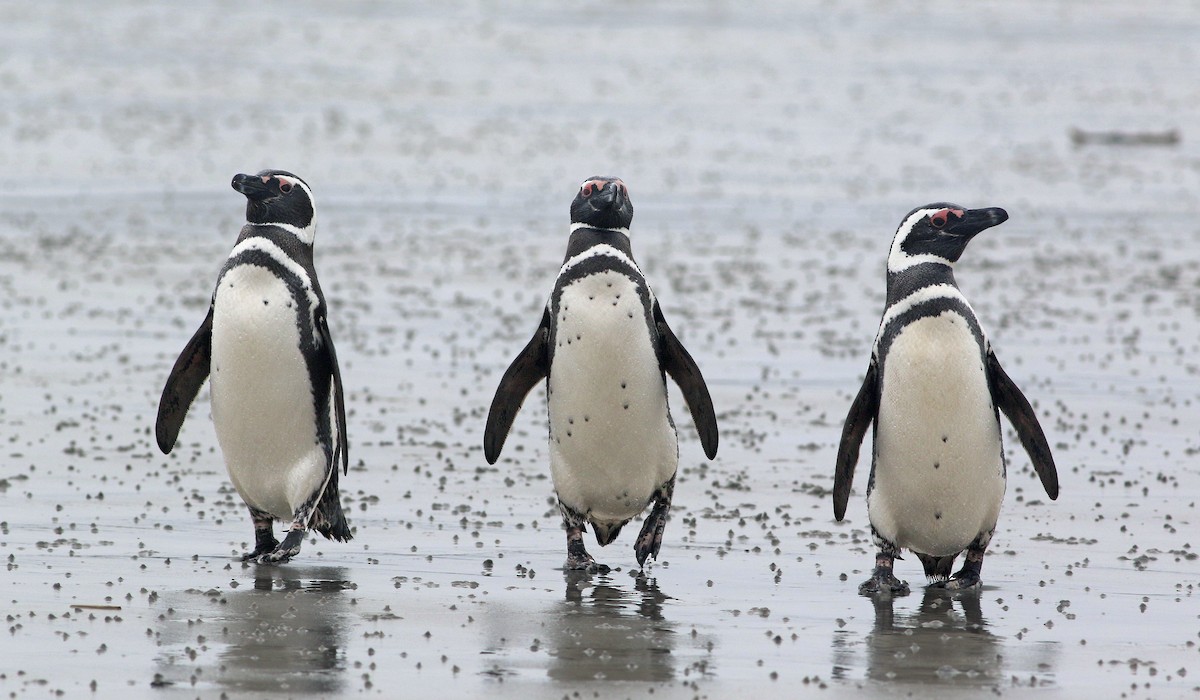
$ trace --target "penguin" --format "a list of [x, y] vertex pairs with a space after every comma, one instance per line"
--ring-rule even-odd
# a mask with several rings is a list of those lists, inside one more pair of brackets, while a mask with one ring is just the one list
[[[344, 387], [327, 318], [327, 307], [314, 268], [315, 205], [310, 187], [299, 177], [283, 170], [264, 170], [255, 175], [237, 174], [231, 186], [246, 197], [246, 223], [219, 274], [207, 315], [179, 356], [168, 377], [160, 401], [156, 425], [157, 444], [165, 455], [171, 452], [189, 408], [206, 378], [211, 378], [211, 414], [230, 479], [249, 510], [255, 533], [255, 547], [241, 559], [259, 563], [283, 563], [299, 553], [305, 532], [311, 528], [330, 539], [344, 542], [353, 538], [339, 500], [338, 467], [348, 473]], [[272, 527], [275, 520], [291, 523], [282, 542], [277, 540]]]
[[[867, 508], [873, 539], [878, 549], [873, 575], [858, 588], [862, 594], [908, 594], [908, 584], [893, 575], [893, 564], [902, 549], [910, 549], [922, 563], [931, 587], [957, 590], [979, 588], [983, 556], [996, 527], [1007, 481], [999, 415], [1002, 411], [1012, 423], [1050, 499], [1057, 499], [1059, 488], [1057, 472], [1047, 439], [1029, 402], [1001, 366], [974, 311], [955, 283], [953, 268], [973, 236], [1008, 219], [1007, 211], [999, 208], [968, 209], [949, 203], [934, 203], [913, 210], [902, 221], [893, 240], [887, 262], [887, 300], [863, 384], [852, 403], [843, 428], [836, 463], [833, 492], [835, 520], [844, 518], [861, 442], [869, 426], [874, 426], [872, 467], [867, 489]], [[961, 569], [950, 576], [957, 555], [967, 552]]]
[[489, 465], [496, 463], [514, 419], [529, 391], [545, 378], [548, 408], [550, 471], [567, 534], [567, 570], [608, 571], [587, 552], [582, 536], [590, 523], [600, 547], [612, 543], [624, 525], [653, 504], [633, 547], [639, 566], [658, 555], [671, 504], [679, 456], [677, 434], [668, 404], [666, 375], [678, 383], [696, 425], [705, 455], [713, 460], [718, 448], [718, 428], [711, 398], [699, 367], [669, 327], [659, 304], [632, 254], [629, 231], [633, 210], [626, 185], [620, 178], [597, 176], [583, 182], [570, 207], [571, 223], [566, 255], [534, 336], [506, 370], [493, 397], [484, 432], [484, 452]]

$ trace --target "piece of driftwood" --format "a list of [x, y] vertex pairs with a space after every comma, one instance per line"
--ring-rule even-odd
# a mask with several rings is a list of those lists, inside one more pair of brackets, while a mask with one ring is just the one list
[[1161, 131], [1132, 132], [1116, 131], [1088, 131], [1073, 127], [1070, 131], [1071, 142], [1076, 146], [1091, 145], [1136, 146], [1176, 146], [1183, 140], [1179, 129], [1172, 129]]

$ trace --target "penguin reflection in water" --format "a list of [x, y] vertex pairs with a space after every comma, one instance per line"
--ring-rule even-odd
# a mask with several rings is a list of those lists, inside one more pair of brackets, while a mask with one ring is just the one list
[[[255, 532], [255, 547], [242, 560], [281, 564], [299, 553], [306, 530], [312, 528], [331, 540], [348, 541], [352, 537], [339, 500], [338, 469], [348, 469], [343, 383], [327, 321], [327, 307], [313, 267], [315, 209], [310, 188], [298, 177], [285, 171], [266, 170], [254, 175], [235, 175], [231, 186], [247, 198], [247, 221], [219, 275], [207, 315], [178, 358], [166, 382], [159, 407], [156, 429], [157, 444], [165, 454], [172, 450], [188, 409], [211, 372], [212, 417], [230, 478], [249, 509]], [[278, 519], [291, 524], [282, 543], [274, 537], [273, 522]]]
[[503, 375], [490, 408], [483, 439], [487, 462], [496, 462], [515, 416], [528, 392], [543, 379], [547, 380], [550, 468], [567, 534], [567, 569], [606, 570], [587, 553], [582, 537], [589, 523], [600, 547], [612, 542], [624, 525], [653, 503], [633, 547], [639, 565], [658, 555], [671, 503], [678, 460], [677, 432], [667, 402], [666, 374], [679, 385], [697, 428], [705, 454], [712, 460], [718, 448], [718, 431], [711, 398], [699, 368], [667, 324], [659, 304], [632, 256], [629, 232], [633, 211], [625, 184], [618, 178], [594, 177], [583, 183], [570, 207], [571, 225], [566, 255], [536, 333]]
[[[844, 517], [860, 446], [868, 427], [874, 425], [872, 468], [867, 488], [867, 508], [873, 538], [879, 549], [873, 575], [859, 587], [861, 593], [907, 594], [909, 585], [893, 576], [893, 564], [901, 549], [910, 549], [922, 563], [933, 588], [964, 589], [978, 588], [983, 557], [996, 525], [1005, 490], [1006, 470], [1001, 440], [999, 411], [1010, 419], [1050, 499], [1058, 498], [1058, 477], [1047, 440], [1028, 401], [1000, 365], [969, 303], [954, 283], [953, 266], [973, 236], [1008, 219], [1000, 208], [969, 210], [943, 203], [916, 208], [905, 217], [893, 239], [887, 263], [887, 300], [866, 376], [846, 418], [837, 458], [833, 494], [835, 519]], [[950, 576], [954, 560], [964, 549], [967, 555], [961, 569]]]

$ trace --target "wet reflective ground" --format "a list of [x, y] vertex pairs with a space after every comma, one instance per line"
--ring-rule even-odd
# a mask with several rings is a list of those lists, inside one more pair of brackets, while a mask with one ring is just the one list
[[[1196, 552], [1200, 381], [1200, 164], [1195, 136], [1198, 14], [1183, 2], [1145, 11], [1114, 4], [755, 5], [706, 3], [450, 8], [381, 3], [297, 4], [283, 21], [268, 7], [218, 3], [188, 9], [113, 2], [85, 18], [70, 2], [0, 8], [0, 82], [10, 108], [0, 119], [0, 470], [1, 691], [13, 697], [276, 696], [722, 697], [1011, 695], [1179, 697], [1197, 688]], [[1049, 503], [1009, 430], [1009, 492], [978, 596], [926, 593], [914, 558], [897, 563], [913, 594], [885, 602], [856, 595], [873, 562], [865, 511], [863, 464], [845, 523], [834, 523], [828, 492], [841, 421], [861, 378], [883, 301], [883, 255], [901, 215], [936, 199], [1007, 208], [1012, 219], [973, 241], [956, 272], [1008, 371], [1034, 403], [1056, 452], [1063, 495]], [[595, 556], [615, 569], [605, 576], [562, 572], [565, 541], [550, 494], [542, 393], [532, 394], [497, 466], [487, 466], [480, 447], [485, 409], [506, 362], [528, 341], [563, 255], [569, 199], [584, 176], [620, 174], [634, 198], [633, 248], [674, 328], [706, 373], [723, 433], [718, 459], [706, 462], [677, 391], [671, 394], [681, 432], [681, 472], [660, 561], [637, 572], [630, 531]], [[243, 219], [232, 173], [289, 167], [313, 184], [320, 214], [316, 259], [347, 384], [352, 466], [342, 491], [357, 539], [346, 545], [312, 541], [285, 567], [243, 566], [236, 558], [254, 539], [243, 506], [226, 481], [203, 392], [172, 456], [158, 454], [150, 431], [168, 367], [203, 316], [213, 279]], [[1075, 145], [1069, 129], [1183, 130], [1178, 145]]]

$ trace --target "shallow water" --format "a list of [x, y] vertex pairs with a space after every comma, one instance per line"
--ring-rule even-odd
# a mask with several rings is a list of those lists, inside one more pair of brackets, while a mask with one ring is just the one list
[[[514, 9], [387, 3], [294, 4], [285, 18], [269, 6], [213, 3], [187, 10], [121, 1], [84, 17], [71, 2], [0, 7], [0, 81], [9, 106], [0, 119], [0, 433], [8, 458], [0, 473], [0, 582], [9, 632], [0, 636], [0, 690], [11, 696], [190, 697], [377, 695], [675, 697], [916, 695], [1181, 696], [1197, 688], [1196, 552], [1190, 542], [1200, 484], [1196, 419], [1200, 388], [1200, 159], [1190, 127], [1200, 106], [1195, 43], [1200, 17], [1187, 3], [1161, 3], [1152, 14], [1116, 3], [930, 3], [917, 10], [880, 4], [528, 4]], [[879, 603], [855, 594], [872, 565], [862, 464], [846, 522], [834, 523], [828, 492], [841, 422], [861, 378], [883, 301], [882, 261], [895, 224], [912, 206], [938, 200], [1007, 208], [1012, 220], [973, 241], [956, 273], [1006, 368], [1038, 409], [1058, 461], [1063, 495], [1049, 503], [1009, 429], [1009, 492], [978, 595], [955, 598], [922, 591], [917, 561], [897, 563], [913, 595]], [[580, 180], [595, 173], [619, 174], [633, 190], [635, 251], [672, 325], [705, 372], [719, 415], [723, 445], [716, 461], [705, 461], [678, 392], [671, 395], [681, 433], [681, 472], [660, 561], [637, 572], [629, 533], [593, 555], [616, 568], [606, 576], [563, 573], [564, 543], [547, 475], [543, 392], [532, 394], [496, 467], [486, 466], [480, 446], [486, 407], [502, 371], [534, 329], [565, 247], [568, 202]], [[213, 280], [242, 220], [230, 176], [267, 167], [288, 167], [314, 185], [320, 214], [317, 263], [347, 384], [352, 466], [342, 491], [357, 538], [348, 545], [311, 541], [291, 565], [244, 567], [235, 557], [253, 541], [243, 506], [226, 482], [203, 391], [171, 457], [159, 455], [150, 432], [159, 392], [172, 361], [203, 316]], [[1176, 147], [1073, 146], [1069, 128], [1183, 132]]]

